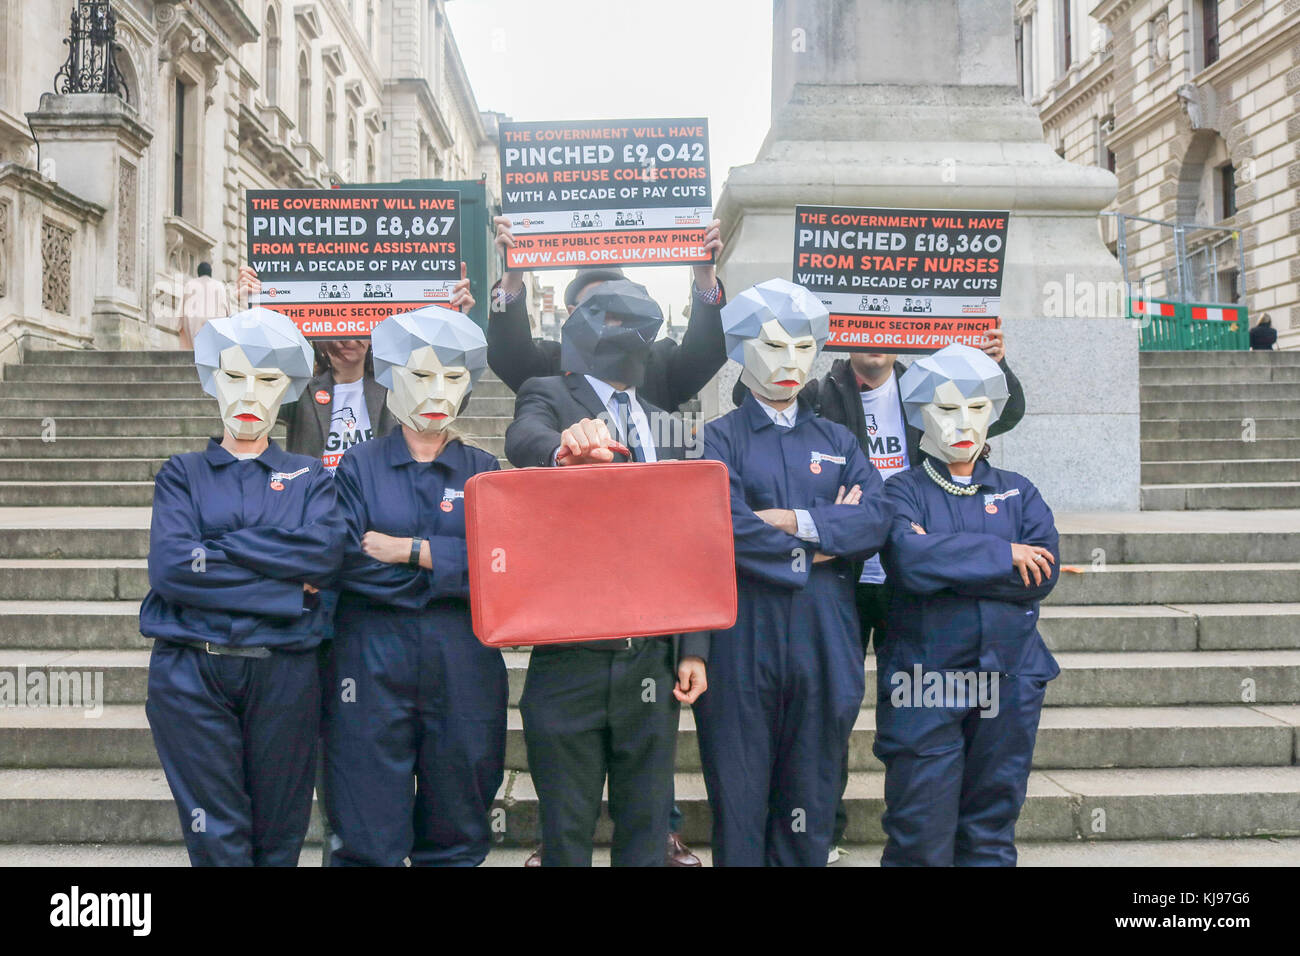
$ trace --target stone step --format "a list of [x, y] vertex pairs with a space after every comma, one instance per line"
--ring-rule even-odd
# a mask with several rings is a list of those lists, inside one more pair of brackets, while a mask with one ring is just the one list
[[1169, 461], [1269, 459], [1287, 458], [1294, 454], [1297, 446], [1295, 440], [1287, 438], [1243, 441], [1238, 437], [1219, 440], [1184, 439], [1166, 440], [1148, 440], [1144, 438], [1140, 442], [1141, 461]]
[[[192, 350], [114, 350], [32, 349], [24, 353], [22, 365], [54, 365], [58, 366], [75, 365], [110, 368], [125, 365], [167, 366], [178, 365], [194, 369], [194, 354]], [[499, 378], [489, 369], [483, 373], [480, 382], [500, 382]]]
[[[1089, 839], [1098, 841], [1275, 836], [1300, 834], [1295, 808], [1300, 800], [1300, 767], [1056, 770], [1032, 772], [1016, 835], [1023, 842]], [[0, 770], [0, 844], [102, 843], [107, 844], [172, 844], [180, 842], [178, 815], [160, 769], [54, 770]], [[883, 772], [851, 772], [845, 798], [850, 821], [845, 837], [850, 844], [884, 842], [879, 820], [883, 809]], [[503, 844], [530, 847], [537, 838], [536, 791], [527, 773], [509, 772], [495, 802], [504, 812]], [[711, 821], [701, 775], [679, 772], [674, 783], [677, 802], [683, 813], [682, 837], [690, 844], [706, 842]], [[596, 842], [607, 842], [611, 833], [607, 817], [597, 827]], [[319, 839], [318, 821], [314, 819], [307, 839]]]
[[1276, 482], [1300, 482], [1300, 458], [1278, 459], [1211, 460], [1201, 461], [1147, 462], [1141, 463], [1141, 478], [1144, 485], [1184, 483], [1190, 477], [1201, 483], [1239, 483], [1256, 484]]
[[[153, 385], [162, 384], [199, 386], [198, 373], [194, 366], [158, 365], [124, 365], [99, 367], [79, 365], [5, 365], [4, 382], [14, 385], [24, 384], [45, 386], [47, 393], [64, 393], [63, 386], [89, 385], [96, 386], [125, 385]], [[502, 381], [483, 377], [474, 386], [474, 394], [480, 397], [513, 398], [514, 394]]]
[[1264, 603], [1294, 600], [1300, 593], [1300, 562], [1272, 562], [1264, 563], [1107, 564], [1101, 567], [1081, 566], [1078, 572], [1063, 571], [1057, 585], [1047, 600], [1052, 604], [1077, 605], [1121, 605], [1208, 603]]
[[1140, 432], [1142, 441], [1182, 439], [1207, 440], [1226, 440], [1243, 444], [1248, 436], [1256, 440], [1273, 439], [1300, 439], [1300, 418], [1291, 417], [1277, 418], [1262, 418], [1250, 416], [1251, 425], [1243, 424], [1243, 418], [1232, 418], [1205, 420], [1141, 420]]
[[113, 459], [73, 459], [29, 458], [25, 459], [0, 459], [0, 482], [62, 482], [75, 481], [98, 482], [151, 482], [166, 459], [121, 458]]
[[1145, 510], [1165, 511], [1276, 508], [1300, 508], [1300, 480], [1255, 483], [1155, 484], [1142, 484], [1140, 491], [1141, 507]]
[[1055, 652], [1159, 651], [1300, 649], [1300, 603], [1274, 603], [1266, 604], [1233, 604], [1046, 606], [1041, 609], [1039, 629], [1048, 647]]
[[[47, 434], [54, 440], [44, 442], [52, 445], [69, 438], [157, 438], [181, 436], [207, 437], [220, 434], [222, 426], [217, 416], [205, 417], [166, 418], [162, 417], [133, 417], [121, 418], [83, 417], [53, 418], [53, 434], [46, 428], [45, 419], [31, 418], [0, 418], [0, 437], [36, 437], [44, 439]], [[270, 435], [283, 444], [286, 426], [276, 423]], [[123, 443], [122, 451], [133, 449], [133, 443]]]
[[[55, 441], [47, 442], [38, 437], [0, 437], [0, 460], [19, 458], [121, 458], [126, 450], [144, 459], [156, 460], [187, 452], [203, 450], [219, 423], [210, 420], [207, 432], [193, 435], [180, 435], [161, 437], [131, 437], [128, 442], [119, 437], [79, 437], [59, 436]], [[498, 457], [504, 453], [504, 437], [474, 437], [474, 442]], [[283, 427], [277, 427], [272, 434], [280, 442], [283, 438]]]
[[[167, 418], [202, 417], [214, 419], [218, 416], [216, 400], [204, 395], [194, 398], [127, 398], [104, 400], [63, 398], [63, 389], [57, 389], [42, 398], [0, 398], [0, 417], [90, 417], [99, 418], [132, 417]], [[514, 398], [491, 398], [474, 393], [467, 408], [468, 414], [460, 419], [463, 427], [470, 427], [466, 422], [483, 418], [505, 418], [507, 425], [513, 413]]]
[[1188, 652], [1073, 652], [1056, 654], [1062, 673], [1048, 685], [1046, 700], [1049, 706], [1108, 707], [1263, 704], [1290, 705], [1300, 700], [1300, 650], [1253, 651], [1218, 651], [1200, 650]]
[[[56, 441], [46, 442], [38, 437], [0, 437], [0, 460], [20, 458], [104, 458], [119, 459], [127, 451], [144, 459], [156, 460], [187, 452], [204, 450], [209, 436], [179, 435], [167, 437], [136, 437], [127, 442], [115, 437], [58, 437]], [[214, 430], [218, 423], [213, 422]]]
[[[120, 418], [102, 417], [0, 418], [0, 437], [39, 437], [47, 445], [69, 438], [98, 438], [139, 437], [149, 438], [183, 436], [206, 437], [219, 434], [222, 426], [216, 416], [204, 417], [130, 417]], [[510, 420], [502, 417], [468, 417], [456, 420], [461, 430], [472, 437], [502, 437]], [[272, 437], [283, 444], [286, 432], [284, 424], [276, 424], [271, 433]]]
[[1256, 366], [1209, 365], [1192, 368], [1177, 366], [1154, 366], [1140, 368], [1140, 385], [1179, 385], [1198, 386], [1209, 383], [1217, 385], [1252, 385], [1268, 383], [1300, 383], [1300, 365], [1270, 365]]
[[[1062, 674], [1048, 686], [1047, 699], [1049, 706], [1110, 707], [1178, 706], [1198, 704], [1225, 705], [1242, 703], [1247, 690], [1255, 696], [1247, 703], [1288, 704], [1300, 700], [1300, 650], [1249, 650], [1224, 651], [1104, 652], [1058, 652]], [[42, 671], [48, 674], [103, 674], [104, 704], [144, 703], [150, 650], [81, 650], [10, 648], [0, 647], [0, 670]], [[505, 654], [511, 706], [517, 706], [525, 682], [528, 653], [516, 651]], [[867, 688], [875, 687], [876, 660], [870, 655], [866, 662]], [[863, 706], [875, 706], [869, 696]]]
[[[1025, 867], [1274, 867], [1300, 867], [1300, 838], [1232, 838], [1224, 839], [1181, 839], [1158, 841], [1110, 841], [1082, 840], [1022, 842], [1017, 846], [1018, 866]], [[1, 844], [0, 867], [60, 867], [64, 868], [117, 867], [189, 867], [188, 857], [182, 845], [117, 844]], [[847, 843], [840, 846], [841, 857], [830, 869], [878, 867], [884, 845]], [[491, 848], [483, 867], [521, 868], [533, 847], [500, 845]], [[321, 845], [304, 844], [299, 867], [320, 866]], [[596, 846], [593, 853], [593, 867], [610, 866], [610, 852], [608, 846]], [[697, 842], [691, 848], [706, 866], [713, 866], [710, 846]]]
[[1140, 368], [1144, 372], [1149, 368], [1173, 366], [1187, 368], [1245, 367], [1263, 369], [1281, 366], [1300, 366], [1300, 350], [1282, 351], [1266, 351], [1241, 350], [1237, 351], [1145, 351], [1140, 353]]
[[[1044, 712], [1035, 744], [1034, 767], [1040, 769], [1242, 766], [1290, 766], [1296, 753], [1300, 707], [1048, 707]], [[31, 709], [8, 707], [0, 710], [0, 768], [40, 769], [153, 768], [160, 767], [143, 704], [101, 705], [90, 712], [68, 708]], [[885, 769], [872, 752], [875, 736], [875, 713], [863, 708], [850, 738], [850, 771]], [[689, 772], [701, 770], [694, 714], [684, 709], [680, 718], [676, 769]], [[520, 713], [512, 708], [508, 714], [506, 769], [528, 770]]]
[[111, 600], [141, 600], [147, 592], [148, 584], [146, 560], [140, 559], [20, 559], [0, 558], [0, 600], [44, 600], [55, 594], [61, 599], [94, 601]]
[[[1208, 378], [1194, 384], [1155, 384], [1142, 381], [1140, 387], [1140, 399], [1143, 404], [1159, 402], [1261, 402], [1300, 401], [1300, 382], [1256, 382], [1244, 384], [1222, 382]], [[1300, 373], [1300, 366], [1289, 369]]]
[[[1053, 652], [1096, 651], [1160, 651], [1300, 649], [1300, 603], [1235, 604], [1044, 606], [1040, 619], [1040, 631]], [[138, 601], [91, 601], [37, 600], [29, 601], [0, 601], [0, 647], [42, 650], [114, 650], [147, 649], [151, 643], [138, 633]]]
[[[0, 554], [15, 559], [60, 558], [105, 558], [145, 559], [148, 555], [149, 513], [147, 509], [138, 509], [135, 514], [142, 512], [135, 527], [102, 527], [91, 524], [81, 528], [35, 525], [38, 520], [51, 514], [51, 509], [22, 509], [40, 513], [33, 516], [31, 525], [23, 527], [0, 527]], [[93, 509], [69, 509], [58, 510], [93, 514]]]
[[88, 482], [64, 481], [0, 481], [0, 506], [65, 506], [86, 505], [109, 506], [148, 506], [152, 503], [153, 481], [135, 482], [92, 481]]
[[[1054, 652], [1091, 651], [1159, 651], [1300, 649], [1300, 603], [1235, 604], [1044, 606], [1040, 619], [1040, 633]], [[138, 601], [92, 601], [32, 600], [28, 601], [0, 601], [0, 647], [15, 648], [81, 650], [147, 649], [151, 644], [138, 633]]]
[[1191, 517], [1184, 512], [1146, 512], [1141, 516], [1157, 519], [1143, 525], [1136, 514], [1127, 524], [1132, 530], [1106, 530], [1103, 521], [1092, 527], [1086, 521], [1076, 524], [1071, 516], [1058, 516], [1062, 562], [1067, 565], [1088, 564], [1159, 564], [1288, 561], [1300, 554], [1300, 512], [1259, 510], [1244, 516], [1241, 512], [1203, 512]]
[[157, 400], [175, 400], [202, 401], [210, 398], [202, 390], [196, 378], [193, 383], [146, 383], [84, 382], [63, 384], [25, 381], [20, 382], [8, 381], [0, 382], [0, 399], [78, 401]]
[[30, 364], [6, 365], [4, 372], [4, 381], [12, 383], [41, 383], [50, 386], [51, 392], [58, 391], [54, 386], [73, 383], [122, 384], [173, 383], [199, 384], [198, 370], [192, 363], [187, 366], [171, 364], [148, 365], [144, 364], [96, 365], [74, 364]]
[[1140, 411], [1142, 420], [1200, 420], [1234, 418], [1282, 418], [1300, 416], [1300, 399], [1288, 400], [1275, 400], [1270, 397], [1256, 400], [1220, 400], [1142, 401]]
[[35, 349], [24, 352], [23, 365], [78, 365], [111, 367], [124, 364], [177, 365], [193, 367], [194, 355], [193, 350], [113, 350]]
[[[1179, 512], [1057, 513], [1062, 562], [1067, 565], [1120, 564], [1239, 563], [1286, 561], [1300, 553], [1300, 510], [1261, 510], [1249, 512]], [[13, 558], [65, 557], [110, 558], [145, 558], [148, 551], [149, 508], [86, 507], [28, 508], [0, 508], [0, 554]], [[113, 464], [114, 459], [65, 459], [56, 464], [96, 466]]]
[[29, 648], [35, 651], [61, 650], [148, 650], [152, 643], [139, 634], [139, 601], [0, 600], [0, 649]]
[[[1150, 533], [1132, 538], [1097, 531], [1083, 537], [1082, 545], [1067, 544], [1059, 583], [1047, 600], [1049, 605], [1209, 604], [1286, 601], [1300, 593], [1300, 563], [1273, 561], [1169, 562], [1125, 562], [1117, 558], [1177, 556], [1180, 537]], [[132, 534], [123, 538], [116, 554], [136, 553], [135, 559], [103, 553], [111, 535], [89, 533], [84, 550], [102, 557], [70, 557], [63, 559], [6, 558], [0, 561], [0, 600], [39, 600], [49, 593], [7, 593], [4, 588], [56, 587], [55, 582], [73, 587], [74, 579], [97, 580], [95, 593], [59, 593], [61, 597], [77, 600], [108, 600], [117, 596], [97, 591], [118, 573], [125, 588], [144, 580], [144, 532], [149, 511], [135, 508], [121, 517]], [[10, 545], [18, 555], [67, 554], [75, 545], [68, 532], [78, 528], [78, 516], [95, 514], [96, 509], [11, 509], [0, 511], [0, 541]], [[1244, 532], [1226, 534], [1223, 548], [1237, 551], [1216, 557], [1256, 557], [1263, 549], [1267, 558], [1281, 557], [1294, 537], [1291, 532], [1277, 534], [1280, 543], [1268, 549], [1269, 536], [1252, 548]], [[38, 512], [54, 523], [48, 528], [32, 527]], [[1102, 550], [1100, 563], [1087, 563], [1089, 547]], [[144, 594], [122, 593], [123, 601]], [[34, 511], [29, 520], [23, 512]], [[89, 522], [80, 527], [95, 529]]]

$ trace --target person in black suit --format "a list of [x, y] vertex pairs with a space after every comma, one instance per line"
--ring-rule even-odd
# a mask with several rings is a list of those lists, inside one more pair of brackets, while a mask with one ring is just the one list
[[[638, 393], [654, 406], [675, 411], [702, 389], [726, 361], [720, 314], [726, 302], [725, 292], [712, 264], [692, 266], [692, 306], [689, 323], [680, 344], [668, 337], [652, 342]], [[489, 367], [517, 394], [529, 378], [559, 375], [561, 368], [561, 345], [552, 341], [533, 338], [526, 305], [526, 272], [508, 272], [492, 292], [492, 304], [487, 331]], [[580, 269], [565, 290], [565, 304], [570, 316], [584, 298], [606, 283], [626, 278], [620, 267], [595, 267]], [[674, 803], [667, 855], [672, 866], [699, 867], [703, 863], [680, 839], [681, 814]], [[720, 235], [721, 221], [712, 220], [702, 243], [716, 260], [723, 247]], [[509, 218], [498, 215], [496, 243], [503, 253], [515, 244]], [[540, 866], [540, 853], [533, 853], [525, 865]], [[630, 213], [625, 224], [634, 224]]]
[[[664, 409], [675, 410], [698, 393], [726, 362], [720, 315], [726, 293], [717, 278], [713, 263], [692, 266], [694, 279], [691, 317], [680, 345], [668, 337], [653, 343], [647, 356], [644, 381], [638, 389], [646, 400]], [[489, 366], [516, 394], [528, 378], [557, 375], [561, 370], [560, 344], [532, 337], [526, 302], [526, 272], [509, 271], [494, 289], [487, 332]], [[592, 285], [626, 278], [620, 267], [581, 268], [565, 290], [565, 304], [571, 315]], [[704, 248], [716, 258], [722, 249], [719, 220], [713, 220], [704, 236]], [[497, 216], [497, 245], [503, 252], [514, 244], [509, 217]]]
[[[664, 866], [680, 703], [693, 703], [706, 688], [707, 635], [688, 635], [681, 638], [657, 637], [534, 647], [520, 704], [529, 765], [538, 794], [544, 850], [539, 860], [542, 866], [589, 866], [603, 787], [608, 776], [609, 806], [614, 825], [612, 860], [614, 866]], [[514, 419], [506, 433], [506, 456], [515, 467], [541, 467], [698, 457], [700, 448], [677, 419], [639, 395], [651, 346], [662, 322], [662, 313], [643, 287], [625, 280], [613, 280], [588, 293], [564, 325], [560, 360], [566, 374], [529, 379], [518, 392]], [[644, 700], [645, 679], [674, 692]], [[614, 568], [610, 573], [637, 573], [635, 568]]]

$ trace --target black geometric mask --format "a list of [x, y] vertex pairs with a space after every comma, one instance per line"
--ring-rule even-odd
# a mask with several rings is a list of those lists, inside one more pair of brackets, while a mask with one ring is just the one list
[[[624, 279], [604, 282], [579, 305], [562, 326], [561, 366], [564, 372], [590, 375], [607, 382], [616, 382], [638, 388], [643, 382], [651, 345], [657, 336], [663, 321], [662, 311], [643, 285]], [[608, 324], [607, 320], [615, 320], [620, 324]]]

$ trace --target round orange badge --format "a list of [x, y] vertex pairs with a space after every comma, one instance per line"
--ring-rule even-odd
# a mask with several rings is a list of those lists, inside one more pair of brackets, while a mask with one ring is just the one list
[[326, 390], [322, 389], [315, 392], [314, 397], [318, 404], [326, 405], [330, 403], [331, 399], [331, 394]]
[[441, 509], [445, 512], [451, 512], [453, 509], [453, 503], [448, 500], [443, 500], [440, 505]]
[[998, 511], [996, 504], [990, 503], [986, 505], [984, 510], [991, 515], [996, 514]]
[[281, 491], [284, 489], [284, 485], [281, 481], [277, 480], [270, 483], [270, 489], [277, 491]]
[[814, 474], [821, 474], [822, 468], [819, 462], [812, 462], [810, 465], [810, 471]]

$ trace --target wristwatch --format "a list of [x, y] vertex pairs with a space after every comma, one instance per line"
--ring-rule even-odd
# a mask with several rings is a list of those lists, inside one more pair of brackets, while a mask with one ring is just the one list
[[412, 542], [411, 551], [408, 560], [408, 565], [412, 567], [418, 567], [420, 562], [420, 557], [424, 539], [417, 537], [413, 537]]

